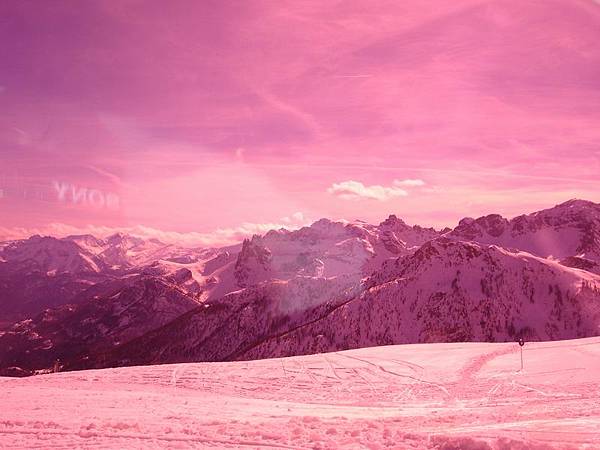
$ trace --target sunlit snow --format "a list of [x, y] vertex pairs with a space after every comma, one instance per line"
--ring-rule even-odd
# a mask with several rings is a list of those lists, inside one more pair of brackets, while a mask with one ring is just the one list
[[371, 448], [424, 449], [428, 448], [497, 449], [600, 448], [600, 337], [568, 341], [525, 343], [524, 368], [521, 372], [518, 344], [465, 343], [388, 346], [317, 355], [246, 362], [177, 364], [61, 373], [18, 379], [1, 378], [0, 448], [73, 448], [92, 445], [108, 448]]

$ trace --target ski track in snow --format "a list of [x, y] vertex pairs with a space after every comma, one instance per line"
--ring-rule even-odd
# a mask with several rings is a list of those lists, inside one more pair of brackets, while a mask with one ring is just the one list
[[524, 349], [525, 370], [521, 371], [518, 344], [461, 343], [390, 346], [279, 359], [220, 363], [194, 363], [69, 372], [19, 379], [1, 378], [0, 448], [370, 448], [425, 449], [429, 448], [554, 449], [575, 448], [600, 449], [600, 337], [569, 341], [527, 343]]

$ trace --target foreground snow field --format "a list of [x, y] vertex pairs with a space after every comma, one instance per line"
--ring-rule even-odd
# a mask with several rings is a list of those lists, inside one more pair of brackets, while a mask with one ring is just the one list
[[524, 347], [525, 370], [521, 371], [518, 344], [459, 343], [388, 346], [317, 355], [245, 362], [180, 364], [60, 373], [20, 379], [1, 378], [0, 448], [71, 448], [90, 447], [113, 448], [388, 448], [492, 449], [600, 448], [600, 337], [568, 341], [529, 343]]

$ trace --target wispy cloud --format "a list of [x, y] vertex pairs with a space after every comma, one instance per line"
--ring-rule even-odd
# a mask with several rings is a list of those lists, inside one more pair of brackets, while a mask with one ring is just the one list
[[393, 181], [394, 186], [411, 187], [418, 187], [423, 186], [426, 184], [423, 180], [419, 179], [405, 179], [403, 180], [394, 180], [394, 183]]
[[303, 213], [301, 212], [296, 212], [290, 216], [288, 216], [281, 218], [281, 221], [287, 224], [292, 223], [301, 224], [306, 222], [306, 220]]
[[337, 196], [342, 199], [349, 200], [353, 200], [363, 198], [381, 201], [385, 201], [395, 197], [401, 197], [409, 195], [407, 191], [396, 186], [392, 186], [388, 187], [379, 185], [374, 185], [366, 186], [360, 182], [351, 180], [333, 184], [327, 191], [329, 193]]

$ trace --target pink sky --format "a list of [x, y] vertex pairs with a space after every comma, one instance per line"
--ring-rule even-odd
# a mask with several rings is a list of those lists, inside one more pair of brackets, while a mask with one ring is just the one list
[[462, 217], [496, 212], [510, 216], [550, 206], [574, 197], [600, 202], [600, 46], [600, 4], [590, 1], [343, 1], [337, 2], [229, 1], [60, 1], [7, 1], [0, 2], [0, 227], [4, 234], [69, 230], [153, 229], [195, 235], [201, 243], [219, 242], [278, 225], [297, 226], [322, 217], [379, 221], [393, 212], [410, 223], [451, 227]]

